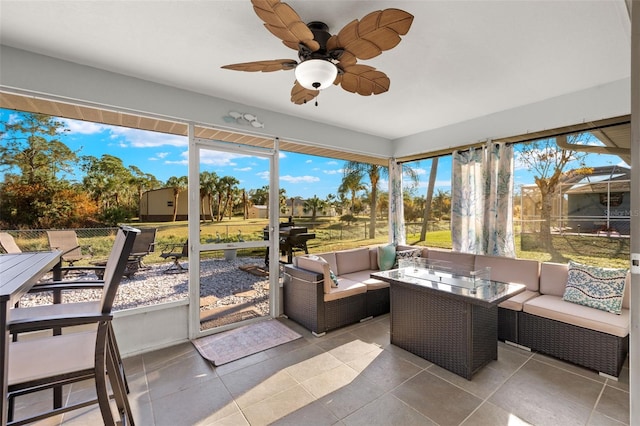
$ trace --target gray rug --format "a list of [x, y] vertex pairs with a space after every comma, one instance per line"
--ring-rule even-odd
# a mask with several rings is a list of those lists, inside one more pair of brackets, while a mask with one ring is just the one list
[[298, 339], [302, 336], [275, 319], [271, 319], [254, 323], [231, 330], [212, 335], [195, 340], [193, 344], [203, 357], [212, 362], [216, 367], [273, 347]]

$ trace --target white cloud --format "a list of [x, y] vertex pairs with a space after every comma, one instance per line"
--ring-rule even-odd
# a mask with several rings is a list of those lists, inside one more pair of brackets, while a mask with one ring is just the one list
[[[218, 167], [231, 166], [237, 165], [234, 160], [238, 158], [246, 157], [245, 155], [235, 154], [221, 151], [201, 150], [200, 153], [200, 163], [206, 165], [210, 165]], [[186, 151], [182, 155], [187, 158], [188, 154]]]
[[186, 147], [188, 144], [188, 139], [183, 136], [173, 135], [136, 129], [125, 128], [109, 126], [109, 129], [112, 135], [124, 140], [129, 146], [136, 148], [144, 148], [166, 146]]
[[257, 176], [264, 180], [269, 180], [270, 175], [269, 171], [266, 171], [262, 172], [256, 173], [256, 177]]
[[325, 164], [330, 165], [336, 165], [340, 164], [336, 161], [332, 160], [330, 161], [329, 161]]
[[320, 181], [321, 180], [317, 177], [313, 176], [294, 176], [286, 175], [280, 177], [280, 180], [293, 184], [302, 183], [312, 183]]
[[246, 167], [242, 168], [235, 168], [233, 169], [234, 171], [247, 172], [252, 170], [252, 168], [250, 167]]
[[169, 154], [169, 152], [159, 152], [155, 154], [155, 156], [149, 158], [150, 161], [155, 161], [160, 160], [166, 158]]
[[[419, 176], [425, 175], [427, 174], [427, 170], [423, 168], [418, 167], [414, 167], [412, 168], [415, 174]], [[404, 176], [407, 176], [407, 173], [404, 173]]]
[[308, 164], [311, 163], [312, 163], [313, 160], [309, 159], [304, 162]]
[[323, 172], [324, 174], [333, 175], [343, 174], [344, 173], [344, 169], [339, 169], [335, 170], [323, 170]]
[[85, 135], [103, 133], [101, 132], [109, 131], [111, 126], [107, 126], [102, 124], [96, 123], [77, 120], [72, 120], [63, 118], [59, 120], [64, 123], [66, 127], [71, 133], [76, 134], [87, 134]]

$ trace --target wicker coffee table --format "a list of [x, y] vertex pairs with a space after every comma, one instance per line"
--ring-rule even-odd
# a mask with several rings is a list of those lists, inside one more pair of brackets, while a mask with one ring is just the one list
[[431, 270], [408, 267], [392, 270], [373, 273], [372, 277], [388, 282], [390, 286], [390, 321], [391, 343], [419, 356], [469, 380], [478, 370], [491, 361], [497, 359], [497, 351], [498, 303], [525, 290], [525, 285], [485, 280], [481, 283], [476, 282], [471, 278]]

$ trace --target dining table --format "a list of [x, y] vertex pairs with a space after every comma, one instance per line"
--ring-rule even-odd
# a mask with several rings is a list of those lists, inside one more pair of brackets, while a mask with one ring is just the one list
[[46, 273], [52, 271], [54, 280], [59, 280], [61, 276], [61, 251], [42, 251], [40, 252], [26, 252], [11, 254], [0, 254], [0, 326], [2, 331], [0, 335], [0, 348], [2, 355], [0, 374], [1, 392], [0, 407], [1, 425], [6, 426], [8, 417], [8, 376], [10, 335], [8, 326], [11, 308], [20, 300], [21, 296], [28, 292]]

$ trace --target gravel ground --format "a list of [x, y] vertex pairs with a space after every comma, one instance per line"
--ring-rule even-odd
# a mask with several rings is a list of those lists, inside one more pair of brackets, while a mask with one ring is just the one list
[[[256, 301], [256, 309], [265, 315], [268, 314], [268, 277], [260, 277], [238, 269], [243, 265], [255, 265], [264, 266], [263, 260], [258, 258], [239, 258], [235, 260], [213, 259], [202, 260], [200, 264], [200, 287], [201, 301], [205, 302], [200, 310], [209, 310], [217, 307], [247, 302], [252, 299]], [[122, 278], [114, 304], [114, 311], [181, 300], [188, 298], [188, 273], [163, 274], [169, 264], [154, 264], [137, 271], [132, 278]], [[102, 293], [94, 290], [64, 291], [63, 298], [64, 303], [98, 300]], [[32, 293], [24, 296], [20, 302], [21, 307], [52, 303], [51, 293]], [[85, 276], [68, 278], [87, 280], [98, 279], [92, 272]], [[237, 293], [244, 293], [244, 296], [236, 296]]]

